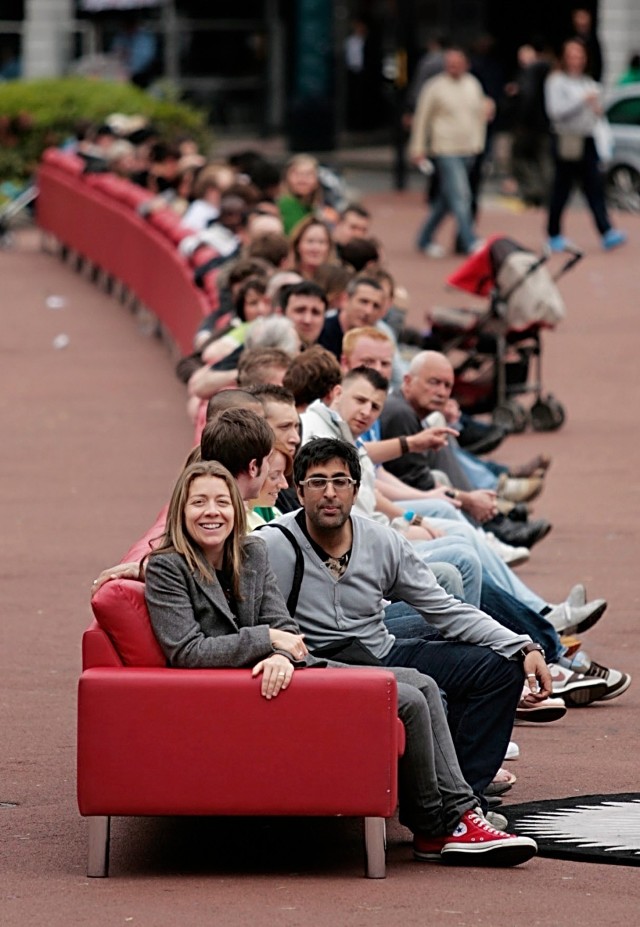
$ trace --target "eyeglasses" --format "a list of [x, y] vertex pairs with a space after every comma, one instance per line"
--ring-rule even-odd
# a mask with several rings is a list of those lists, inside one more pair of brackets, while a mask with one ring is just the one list
[[331, 483], [336, 492], [346, 491], [349, 488], [356, 485], [356, 481], [348, 477], [337, 476], [332, 478], [320, 477], [313, 477], [300, 481], [300, 485], [308, 487], [310, 490], [320, 492], [324, 491], [329, 483]]

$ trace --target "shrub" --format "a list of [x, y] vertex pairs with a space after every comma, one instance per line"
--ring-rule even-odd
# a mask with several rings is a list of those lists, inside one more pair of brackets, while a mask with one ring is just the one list
[[128, 115], [140, 114], [148, 118], [169, 141], [182, 134], [192, 135], [206, 154], [212, 143], [212, 135], [207, 126], [206, 114], [184, 104], [157, 98], [130, 84], [76, 77], [59, 79], [19, 80], [0, 83], [0, 180], [25, 180], [31, 176], [44, 149], [49, 146], [59, 144], [72, 134], [78, 120], [87, 120], [99, 124], [110, 114], [116, 112]]

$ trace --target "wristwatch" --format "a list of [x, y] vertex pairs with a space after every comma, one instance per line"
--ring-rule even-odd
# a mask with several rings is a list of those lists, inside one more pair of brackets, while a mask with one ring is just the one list
[[542, 656], [545, 660], [545, 652], [542, 646], [538, 643], [534, 642], [531, 642], [526, 644], [519, 650], [518, 654], [523, 661], [528, 654], [532, 652], [539, 652]]

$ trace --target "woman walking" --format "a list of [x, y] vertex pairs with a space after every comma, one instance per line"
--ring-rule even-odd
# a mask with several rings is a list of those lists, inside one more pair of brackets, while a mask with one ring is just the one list
[[548, 246], [551, 251], [562, 251], [571, 247], [571, 243], [561, 232], [562, 216], [573, 187], [577, 183], [584, 193], [605, 250], [609, 250], [625, 243], [626, 235], [612, 226], [607, 210], [599, 156], [594, 138], [602, 114], [601, 97], [601, 86], [586, 74], [588, 60], [585, 46], [580, 40], [572, 39], [564, 43], [559, 68], [549, 76], [545, 85], [545, 101], [547, 113], [551, 122], [554, 165], [554, 173], [547, 224]]

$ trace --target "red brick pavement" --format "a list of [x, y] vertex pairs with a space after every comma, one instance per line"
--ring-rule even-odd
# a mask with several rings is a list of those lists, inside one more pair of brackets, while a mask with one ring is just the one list
[[[116, 559], [151, 520], [164, 500], [191, 441], [181, 389], [164, 345], [140, 332], [130, 312], [51, 256], [38, 252], [34, 233], [20, 235], [17, 251], [0, 252], [2, 282], [2, 455], [0, 560], [3, 577], [1, 697], [4, 741], [0, 761], [0, 802], [16, 802], [17, 808], [0, 808], [0, 920], [11, 925], [227, 925], [273, 920], [279, 924], [404, 925], [440, 924], [547, 927], [635, 922], [640, 901], [639, 870], [536, 859], [519, 870], [466, 873], [412, 862], [405, 830], [391, 826], [388, 879], [379, 883], [362, 879], [357, 826], [346, 821], [268, 822], [250, 828], [241, 822], [115, 820], [110, 881], [84, 878], [86, 826], [76, 812], [74, 792], [75, 686], [80, 664], [79, 638], [90, 617], [87, 594], [95, 572]], [[518, 777], [512, 800], [638, 789], [637, 719], [640, 665], [637, 638], [638, 387], [637, 373], [640, 222], [630, 217], [619, 218], [634, 240], [622, 251], [602, 255], [584, 212], [570, 215], [568, 231], [587, 248], [587, 260], [561, 285], [569, 308], [568, 320], [545, 340], [546, 382], [568, 408], [568, 422], [559, 433], [511, 437], [500, 450], [500, 458], [513, 463], [541, 449], [555, 458], [538, 511], [554, 521], [554, 530], [520, 572], [545, 596], [556, 601], [579, 579], [611, 603], [606, 617], [589, 635], [589, 647], [597, 657], [635, 673], [636, 683], [621, 700], [570, 712], [563, 723], [516, 731], [523, 755], [513, 767]], [[460, 303], [461, 295], [443, 292], [442, 279], [454, 261], [430, 262], [414, 255], [410, 247], [422, 210], [418, 195], [382, 194], [369, 198], [391, 267], [411, 293], [416, 323], [426, 307], [438, 302]], [[481, 232], [503, 231], [534, 247], [540, 241], [541, 215], [487, 206], [481, 220]], [[46, 308], [47, 295], [65, 296], [64, 309]], [[62, 332], [70, 337], [67, 348], [55, 350], [51, 341]]]

